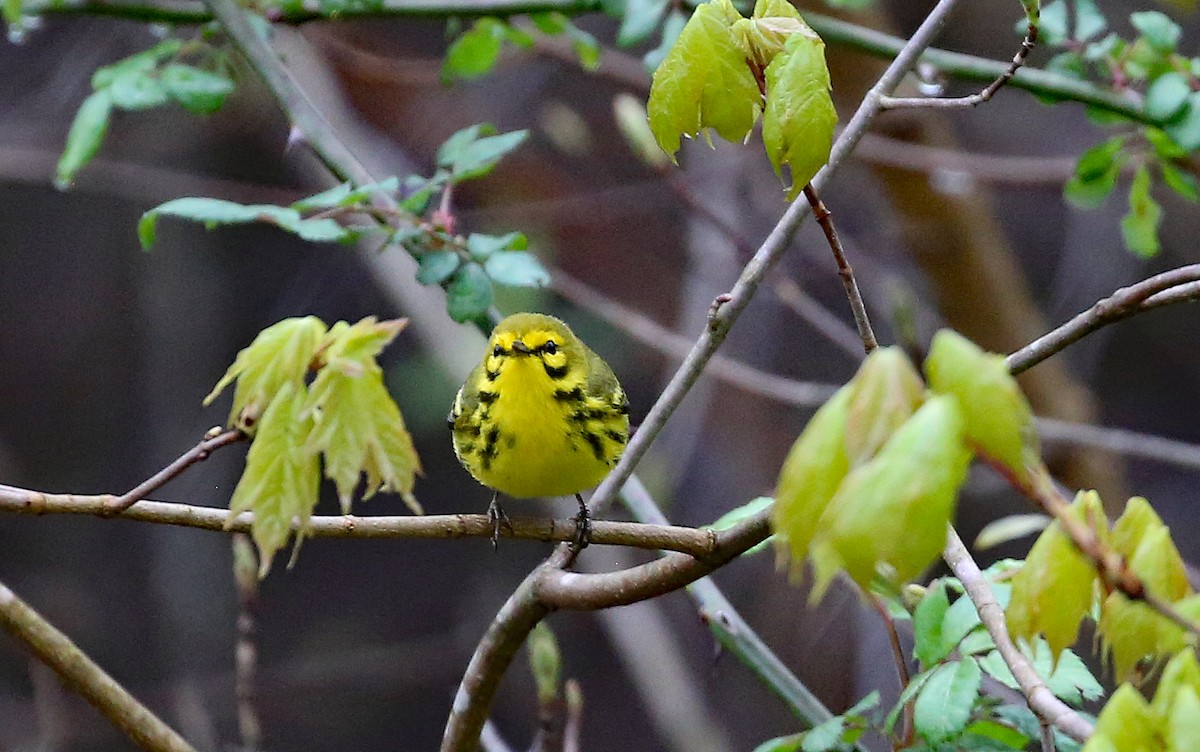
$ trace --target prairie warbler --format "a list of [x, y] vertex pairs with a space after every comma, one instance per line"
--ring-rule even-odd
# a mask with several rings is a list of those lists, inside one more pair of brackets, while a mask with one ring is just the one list
[[620, 458], [629, 436], [628, 400], [611, 368], [556, 317], [532, 313], [518, 313], [501, 320], [490, 336], [484, 357], [458, 392], [448, 418], [456, 456], [476, 480], [494, 491], [488, 513], [493, 525], [493, 545], [497, 541], [501, 523], [507, 519], [497, 501], [499, 492], [515, 498], [575, 495], [579, 505], [577, 544], [584, 545], [590, 532], [589, 512], [579, 492], [597, 485]]

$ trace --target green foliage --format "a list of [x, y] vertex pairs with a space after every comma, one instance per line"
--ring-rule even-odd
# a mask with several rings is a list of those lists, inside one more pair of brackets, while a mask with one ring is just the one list
[[931, 744], [945, 742], [960, 736], [966, 727], [979, 694], [982, 680], [982, 672], [974, 659], [946, 662], [933, 670], [914, 703], [914, 725], [919, 735]]
[[[470, 29], [459, 36], [450, 44], [443, 62], [441, 77], [443, 84], [450, 84], [457, 80], [471, 81], [481, 78], [491, 72], [499, 61], [505, 42], [527, 50], [533, 46], [533, 38], [521, 28], [512, 24], [509, 19], [485, 16], [475, 20]], [[568, 17], [558, 12], [533, 13], [530, 18], [537, 30], [548, 35], [565, 35], [570, 41], [580, 63], [586, 70], [595, 70], [599, 64], [600, 46], [593, 36], [574, 25]]]
[[545, 621], [539, 621], [531, 631], [527, 639], [527, 648], [531, 671], [535, 680], [539, 702], [543, 707], [557, 699], [560, 693], [561, 679], [561, 656], [555, 636]]
[[1162, 215], [1162, 207], [1150, 196], [1150, 172], [1146, 166], [1142, 164], [1138, 169], [1131, 183], [1129, 194], [1129, 211], [1122, 220], [1121, 227], [1125, 244], [1128, 249], [1138, 255], [1147, 258], [1157, 255], [1160, 249], [1158, 237], [1158, 229]]
[[894, 346], [880, 349], [865, 360], [856, 375], [846, 418], [846, 450], [851, 466], [856, 467], [871, 459], [902, 424], [910, 418], [924, 400], [924, 385], [921, 378], [902, 351]]
[[844, 713], [829, 719], [805, 732], [790, 735], [769, 740], [757, 746], [753, 752], [849, 752], [865, 729], [871, 725], [873, 712], [879, 706], [880, 698], [878, 691], [872, 691]]
[[[758, 514], [769, 507], [774, 503], [774, 499], [765, 496], [756, 498], [743, 505], [732, 509], [724, 514], [715, 521], [706, 527], [717, 531], [729, 529]], [[770, 536], [746, 551], [743, 555], [751, 555], [764, 550], [771, 544], [774, 536]]]
[[331, 218], [304, 218], [301, 212], [293, 207], [283, 207], [272, 205], [244, 205], [213, 198], [187, 197], [169, 201], [144, 213], [138, 225], [138, 235], [144, 249], [148, 249], [155, 243], [158, 220], [162, 215], [202, 223], [209, 231], [219, 226], [267, 222], [310, 242], [348, 242], [357, 238], [359, 233], [355, 230], [343, 226]]
[[113, 110], [139, 111], [163, 106], [174, 101], [195, 114], [206, 114], [218, 110], [234, 87], [233, 81], [222, 73], [179, 62], [186, 49], [183, 40], [172, 38], [163, 41], [153, 47], [95, 71], [92, 78], [93, 93], [86, 98], [76, 114], [56, 170], [55, 185], [64, 189], [70, 186], [78, 172], [94, 158], [103, 142]]
[[698, 7], [654, 73], [647, 109], [651, 128], [659, 145], [673, 160], [684, 136], [707, 135], [711, 129], [727, 141], [743, 141], [762, 114], [764, 146], [777, 174], [787, 165], [791, 179], [789, 198], [794, 198], [828, 159], [836, 117], [829, 91], [829, 74], [824, 60], [824, 43], [803, 21], [790, 3], [773, 0], [758, 0], [751, 18], [743, 18], [729, 0], [713, 0]]
[[381, 490], [398, 492], [415, 512], [421, 512], [411, 492], [420, 464], [398, 408], [384, 387], [376, 357], [404, 326], [404, 321], [377, 322], [372, 316], [352, 325], [340, 321], [328, 330], [321, 320], [311, 317], [287, 319], [265, 329], [245, 348], [205, 400], [207, 405], [227, 386], [237, 381], [229, 422], [253, 437], [245, 469], [230, 502], [231, 512], [253, 511], [252, 535], [259, 551], [260, 576], [265, 576], [276, 552], [286, 543], [295, 525], [298, 546], [317, 502], [322, 457], [327, 477], [334, 481], [345, 514], [361, 474], [365, 474], [364, 499]]

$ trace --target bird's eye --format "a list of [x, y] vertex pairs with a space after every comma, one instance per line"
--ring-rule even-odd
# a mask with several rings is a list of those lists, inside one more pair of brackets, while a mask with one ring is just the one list
[[496, 345], [493, 349], [492, 356], [498, 357], [502, 355], [504, 351], [500, 345]]
[[547, 354], [554, 355], [557, 351], [557, 347], [556, 343], [552, 340], [548, 340], [542, 347], [543, 352]]

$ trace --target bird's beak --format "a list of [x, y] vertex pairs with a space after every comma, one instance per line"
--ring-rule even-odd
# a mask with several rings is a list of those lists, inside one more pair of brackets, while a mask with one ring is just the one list
[[526, 355], [531, 354], [532, 350], [519, 339], [512, 342], [511, 348], [514, 352]]

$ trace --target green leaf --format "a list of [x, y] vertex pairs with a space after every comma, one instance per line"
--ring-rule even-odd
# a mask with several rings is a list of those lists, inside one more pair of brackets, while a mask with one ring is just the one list
[[527, 139], [529, 134], [528, 130], [520, 130], [493, 136], [487, 136], [468, 143], [458, 152], [450, 167], [453, 181], [458, 182], [478, 178], [489, 174], [500, 159], [515, 149]]
[[1080, 157], [1076, 165], [1074, 173], [1076, 177], [1085, 181], [1101, 177], [1110, 171], [1117, 161], [1117, 157], [1127, 142], [1128, 136], [1120, 135], [1092, 147], [1085, 151]]
[[1200, 696], [1193, 687], [1183, 687], [1178, 693], [1167, 721], [1166, 734], [1167, 752], [1189, 752], [1200, 747]]
[[168, 95], [190, 112], [197, 114], [205, 114], [217, 111], [235, 87], [234, 82], [226, 76], [184, 64], [172, 63], [164, 67], [161, 73], [161, 81]]
[[1164, 53], [1174, 52], [1182, 33], [1181, 27], [1163, 13], [1156, 11], [1133, 12], [1130, 16], [1130, 22], [1140, 33], [1145, 40], [1158, 51]]
[[800, 746], [801, 752], [830, 752], [838, 747], [846, 728], [846, 720], [841, 716], [835, 716], [815, 726], [803, 735], [803, 740]]
[[456, 161], [460, 159], [465, 149], [481, 137], [493, 135], [497, 132], [493, 125], [485, 123], [471, 125], [459, 130], [446, 139], [437, 151], [436, 158], [438, 166], [447, 169], [451, 169]]
[[549, 284], [550, 276], [536, 256], [525, 251], [501, 251], [488, 257], [484, 265], [487, 275], [497, 284], [520, 287], [543, 287]]
[[988, 353], [952, 330], [943, 329], [934, 336], [924, 368], [933, 393], [953, 396], [964, 416], [966, 437], [981, 452], [1007, 469], [1021, 483], [1030, 478], [1030, 471], [1041, 464], [1031, 408], [1010, 372], [1002, 355]]
[[1153, 712], [1160, 718], [1168, 718], [1179, 692], [1186, 688], [1200, 693], [1200, 665], [1197, 661], [1193, 648], [1188, 648], [1181, 651], [1167, 663], [1164, 668], [1151, 704]]
[[1178, 168], [1172, 163], [1160, 160], [1159, 164], [1164, 183], [1177, 194], [1194, 203], [1200, 200], [1200, 189], [1194, 176]]
[[1099, 177], [1085, 180], [1073, 175], [1064, 186], [1064, 198], [1077, 207], [1084, 209], [1092, 209], [1099, 208], [1117, 185], [1120, 172], [1120, 164], [1114, 163], [1108, 171]]
[[643, 58], [643, 63], [648, 73], [653, 74], [658, 68], [674, 46], [687, 22], [688, 18], [680, 9], [674, 8], [668, 14], [663, 24], [659, 45], [645, 54]]
[[229, 418], [229, 424], [240, 428], [250, 435], [254, 434], [258, 420], [275, 397], [287, 386], [294, 393], [302, 391], [309, 368], [326, 332], [325, 324], [317, 317], [310, 316], [302, 318], [289, 318], [275, 324], [259, 333], [251, 344], [239, 352], [234, 362], [202, 403], [210, 404], [226, 386], [237, 380], [237, 385]]
[[252, 535], [259, 552], [259, 578], [266, 576], [276, 552], [285, 544], [290, 536], [293, 518], [299, 521], [297, 544], [304, 534], [318, 499], [319, 481], [319, 463], [317, 457], [304, 451], [301, 445], [308, 428], [308, 421], [303, 414], [306, 395], [304, 386], [285, 383], [267, 407], [258, 426], [258, 430], [247, 454], [246, 466], [230, 500], [230, 515], [227, 526], [242, 512], [253, 512]]
[[472, 233], [467, 240], [467, 248], [471, 255], [473, 260], [483, 263], [493, 254], [499, 251], [518, 250], [525, 250], [528, 246], [527, 238], [523, 233], [513, 232], [500, 236], [496, 236]]
[[440, 285], [450, 278], [459, 268], [462, 261], [461, 256], [453, 251], [437, 251], [422, 254], [417, 258], [418, 268], [416, 279], [421, 285]]
[[[771, 497], [762, 496], [754, 499], [743, 505], [734, 508], [725, 513], [715, 521], [704, 527], [717, 531], [726, 530], [758, 514], [775, 502]], [[765, 550], [767, 546], [771, 544], [774, 536], [770, 537], [747, 550], [743, 555], [750, 555]]]
[[651, 36], [660, 23], [670, 4], [668, 0], [627, 0], [623, 18], [616, 38], [617, 44], [621, 47], [630, 47], [645, 41]]
[[1075, 0], [1075, 41], [1086, 42], [1098, 36], [1107, 29], [1107, 21], [1097, 6], [1094, 0]]
[[[980, 737], [992, 740], [1000, 744], [994, 749], [1013, 750], [1024, 750], [1031, 740], [1027, 736], [1007, 725], [996, 721], [984, 719], [973, 722], [965, 730], [964, 739], [972, 737]], [[968, 745], [964, 748], [975, 752], [976, 747]]]
[[1031, 513], [1006, 516], [988, 523], [978, 534], [973, 544], [973, 549], [984, 550], [1012, 541], [1043, 530], [1048, 526], [1050, 519], [1047, 515], [1039, 513]]
[[530, 18], [536, 28], [544, 34], [551, 36], [562, 34], [566, 29], [569, 19], [565, 14], [558, 12], [539, 12], [530, 14]]
[[475, 262], [469, 262], [462, 265], [452, 278], [447, 288], [447, 308], [452, 319], [460, 323], [478, 320], [485, 316], [492, 303], [493, 296], [490, 278], [482, 266]]
[[960, 596], [951, 605], [944, 616], [942, 631], [947, 653], [959, 647], [967, 635], [982, 624], [977, 611], [969, 597]]
[[155, 108], [165, 104], [170, 100], [162, 82], [156, 74], [139, 70], [125, 70], [115, 76], [108, 90], [112, 97], [113, 106], [122, 110], [135, 111]]
[[925, 385], [900, 347], [877, 348], [868, 355], [854, 377], [846, 427], [846, 450], [852, 467], [856, 467], [871, 459], [899, 427], [917, 410], [924, 398]]
[[[1094, 732], [1085, 749], [1108, 749], [1119, 752], [1162, 749], [1156, 730], [1157, 725], [1149, 707], [1138, 691], [1128, 684], [1122, 684], [1112, 695], [1097, 720]], [[1106, 742], [1108, 747], [1100, 747], [1100, 742]]]
[[504, 22], [492, 17], [483, 17], [476, 20], [471, 29], [457, 38], [449, 47], [442, 68], [441, 76], [443, 83], [451, 83], [454, 79], [471, 80], [477, 79], [490, 72], [498, 60], [506, 34]]
[[143, 214], [138, 226], [138, 232], [143, 248], [147, 249], [154, 243], [159, 216], [170, 216], [202, 223], [208, 230], [223, 225], [263, 222], [271, 224], [296, 235], [302, 239], [313, 242], [345, 241], [353, 239], [357, 233], [341, 225], [331, 218], [305, 219], [294, 208], [269, 205], [243, 205], [218, 199], [194, 197], [186, 197], [167, 202]]
[[1062, 652], [1053, 671], [1047, 679], [1047, 685], [1054, 695], [1065, 702], [1076, 707], [1081, 707], [1085, 701], [1095, 700], [1103, 696], [1104, 689], [1080, 658], [1072, 651], [1068, 649]]
[[843, 387], [816, 412], [791, 448], [781, 468], [776, 488], [772, 522], [781, 555], [791, 555], [793, 573], [798, 572], [824, 512], [849, 470], [849, 463], [845, 446], [845, 433], [851, 386]]
[[353, 185], [349, 182], [344, 182], [324, 191], [302, 199], [291, 204], [291, 208], [301, 212], [327, 209], [339, 207], [345, 199], [351, 195]]
[[892, 734], [896, 723], [904, 709], [923, 688], [934, 673], [935, 669], [920, 672], [912, 677], [907, 685], [902, 690], [895, 704], [885, 718], [882, 731], [886, 734]]
[[935, 669], [917, 697], [914, 706], [914, 723], [917, 733], [932, 744], [948, 741], [958, 736], [965, 730], [979, 693], [982, 677], [981, 670], [974, 660], [968, 659], [945, 664]]
[[344, 514], [349, 514], [351, 499], [362, 473], [367, 477], [362, 498], [368, 499], [380, 490], [399, 493], [416, 514], [422, 511], [411, 493], [420, 465], [413, 443], [398, 408], [384, 386], [382, 372], [375, 359], [381, 348], [393, 339], [406, 322], [402, 321], [378, 322], [371, 316], [349, 327], [339, 321], [326, 338], [325, 362], [312, 383], [305, 409], [312, 419], [312, 429], [303, 442], [307, 452], [324, 454], [325, 476], [334, 481]]
[[933, 396], [895, 432], [874, 459], [851, 471], [842, 482], [818, 524], [811, 555], [814, 566], [813, 599], [819, 599], [836, 571], [841, 568], [864, 589], [884, 564], [890, 581], [907, 582], [925, 569], [941, 552], [959, 488], [965, 479], [970, 454], [963, 442], [963, 420], [954, 399]]
[[78, 171], [88, 164], [97, 153], [104, 139], [113, 105], [111, 95], [106, 89], [92, 93], [86, 98], [77, 112], [69, 132], [66, 145], [57, 165], [55, 185], [61, 189], [66, 189], [72, 184]]
[[[1091, 608], [1096, 571], [1092, 563], [1061, 529], [1060, 522], [1054, 521], [1039, 537], [1031, 549], [1023, 566], [1012, 579], [1012, 597], [1006, 612], [1008, 626], [1013, 639], [1022, 639], [1031, 644], [1039, 633], [1044, 636], [1054, 656], [1075, 642], [1080, 622]], [[1068, 513], [1089, 527], [1095, 524], [1107, 525], [1100, 499], [1094, 492], [1081, 492], [1072, 504]]]
[[[1042, 5], [1040, 12], [1039, 27], [1039, 42], [1051, 47], [1059, 47], [1069, 37], [1068, 20], [1068, 9], [1064, 0], [1055, 0]], [[1027, 19], [1023, 18], [1016, 23], [1016, 32], [1023, 36], [1027, 28]]]
[[98, 91], [112, 86], [118, 76], [130, 73], [147, 73], [155, 69], [162, 61], [179, 54], [183, 45], [182, 39], [171, 38], [163, 41], [148, 49], [125, 58], [113, 64], [97, 69], [93, 74], [91, 83], [94, 89]]
[[660, 147], [673, 158], [680, 147], [681, 135], [693, 136], [710, 127], [728, 141], [739, 142], [748, 134], [760, 114], [762, 97], [755, 79], [746, 62], [746, 55], [729, 29], [741, 16], [729, 0], [712, 0], [699, 6], [688, 21], [670, 51], [654, 73], [647, 109], [651, 128]]
[[786, 736], [773, 738], [763, 742], [754, 748], [753, 752], [799, 752], [804, 737], [804, 733], [799, 733]]
[[1011, 689], [1018, 690], [1019, 684], [998, 650], [993, 649], [977, 660], [982, 669], [990, 676], [997, 681]]
[[22, 14], [22, 0], [4, 0], [3, 5], [0, 9], [2, 13], [2, 17], [7, 27], [10, 41], [13, 41], [15, 35], [18, 39], [25, 29]]
[[593, 72], [598, 69], [600, 64], [601, 48], [599, 43], [593, 35], [579, 28], [572, 23], [568, 23], [566, 27], [567, 36], [571, 40], [572, 48], [581, 65], [586, 71]]
[[1163, 122], [1168, 121], [1181, 114], [1187, 105], [1189, 96], [1192, 90], [1187, 78], [1177, 72], [1170, 72], [1156, 78], [1146, 92], [1145, 106], [1147, 115], [1154, 120]]
[[538, 700], [543, 708], [559, 700], [561, 685], [561, 654], [555, 636], [547, 624], [542, 620], [531, 630], [527, 639], [527, 649], [531, 669], [537, 689]]
[[1121, 221], [1122, 234], [1126, 248], [1140, 257], [1149, 258], [1158, 254], [1160, 247], [1158, 236], [1158, 228], [1161, 221], [1162, 211], [1160, 206], [1150, 195], [1151, 180], [1148, 168], [1144, 163], [1138, 169], [1131, 183], [1129, 195], [1129, 211]]
[[1174, 122], [1164, 127], [1165, 132], [1180, 146], [1188, 152], [1200, 149], [1200, 92], [1194, 92], [1188, 96], [1188, 105], [1182, 116]]
[[814, 34], [796, 33], [789, 38], [782, 52], [770, 63], [765, 72], [768, 96], [763, 118], [762, 136], [768, 157], [777, 174], [782, 175], [782, 166], [786, 164], [790, 170], [791, 186], [788, 192], [789, 200], [794, 199], [829, 159], [837, 116], [830, 94], [831, 83], [824, 56], [824, 42]]
[[943, 634], [944, 617], [949, 606], [945, 580], [938, 579], [927, 591], [915, 610], [913, 617], [914, 641], [914, 655], [923, 667], [930, 668], [947, 656], [954, 646], [947, 644]]

